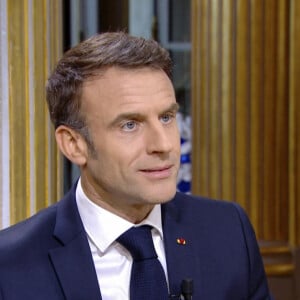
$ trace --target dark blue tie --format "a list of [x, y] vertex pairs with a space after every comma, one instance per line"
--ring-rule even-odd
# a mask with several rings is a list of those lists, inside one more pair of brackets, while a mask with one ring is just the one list
[[152, 238], [151, 231], [151, 227], [147, 225], [138, 227], [132, 227], [118, 238], [117, 241], [123, 245], [131, 254], [133, 258], [133, 263], [131, 272], [130, 291], [130, 300], [168, 300], [168, 289], [164, 271], [157, 257]]

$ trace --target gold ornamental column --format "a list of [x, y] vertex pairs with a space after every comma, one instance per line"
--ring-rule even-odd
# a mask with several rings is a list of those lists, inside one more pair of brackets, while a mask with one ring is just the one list
[[297, 0], [292, 0], [290, 6], [291, 15], [290, 18], [290, 36], [291, 40], [290, 45], [290, 68], [289, 97], [290, 101], [289, 110], [289, 179], [289, 193], [288, 197], [289, 201], [289, 237], [295, 257], [295, 282], [297, 298], [298, 300], [300, 297], [300, 288], [299, 284], [300, 278], [300, 54], [300, 2]]
[[291, 3], [290, 38], [291, 36], [290, 51], [290, 69], [289, 96], [290, 100], [289, 111], [289, 153], [290, 157], [289, 164], [289, 202], [291, 203], [289, 207], [291, 240], [292, 244], [300, 248], [300, 54], [300, 2], [297, 0], [293, 0]]
[[[192, 186], [195, 194], [237, 202], [242, 205], [249, 215], [259, 240], [268, 275], [290, 278], [294, 276], [296, 265], [295, 251], [300, 245], [299, 224], [300, 208], [299, 177], [300, 147], [299, 143], [300, 113], [300, 65], [299, 61], [300, 55], [300, 1], [293, 0], [192, 0], [192, 94], [193, 146], [192, 155], [193, 179]], [[290, 283], [290, 290], [294, 289], [294, 285]]]
[[45, 83], [54, 64], [62, 54], [62, 3], [58, 0], [3, 0], [1, 4], [2, 15], [6, 20], [1, 22], [1, 30], [6, 33], [1, 40], [1, 52], [6, 53], [6, 64], [1, 66], [7, 69], [1, 76], [7, 76], [8, 86], [6, 96], [2, 98], [2, 105], [7, 100], [7, 134], [7, 161], [2, 162], [6, 167], [8, 177], [1, 189], [8, 191], [2, 194], [1, 204], [2, 210], [2, 218], [8, 219], [7, 223], [2, 222], [2, 226], [12, 224], [25, 218], [54, 202], [61, 196], [61, 158], [57, 150], [53, 136], [52, 127], [49, 120], [45, 98]]

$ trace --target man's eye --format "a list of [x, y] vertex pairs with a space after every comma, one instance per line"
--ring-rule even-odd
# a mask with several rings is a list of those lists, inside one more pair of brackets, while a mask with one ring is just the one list
[[171, 122], [173, 118], [173, 115], [171, 114], [165, 114], [161, 116], [161, 120], [163, 123], [167, 123], [166, 124]]
[[126, 123], [122, 125], [122, 129], [126, 131], [131, 131], [135, 129], [137, 125], [135, 121], [127, 121]]

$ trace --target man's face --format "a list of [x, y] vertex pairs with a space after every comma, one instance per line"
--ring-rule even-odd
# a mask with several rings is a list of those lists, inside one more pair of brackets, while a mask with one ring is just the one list
[[148, 207], [148, 211], [154, 204], [168, 202], [174, 195], [176, 191], [176, 179], [179, 167], [180, 155], [180, 140], [176, 120], [177, 105], [172, 84], [167, 76], [163, 71], [146, 68], [131, 70], [113, 67], [107, 70], [103, 76], [85, 83], [83, 87], [82, 104], [82, 109], [93, 143], [94, 151], [88, 151], [86, 163], [81, 168], [83, 188], [89, 197], [95, 202], [116, 213], [129, 215], [134, 214], [133, 210], [139, 210]]

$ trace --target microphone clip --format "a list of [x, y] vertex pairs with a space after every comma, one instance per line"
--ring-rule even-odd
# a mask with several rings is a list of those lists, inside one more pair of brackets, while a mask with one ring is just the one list
[[181, 285], [181, 294], [169, 294], [169, 300], [192, 300], [193, 290], [193, 279], [189, 278], [185, 278], [187, 279], [183, 279]]
[[193, 279], [189, 278], [185, 278], [187, 279], [183, 279], [181, 285], [181, 295], [183, 296], [182, 300], [192, 300], [193, 290]]

